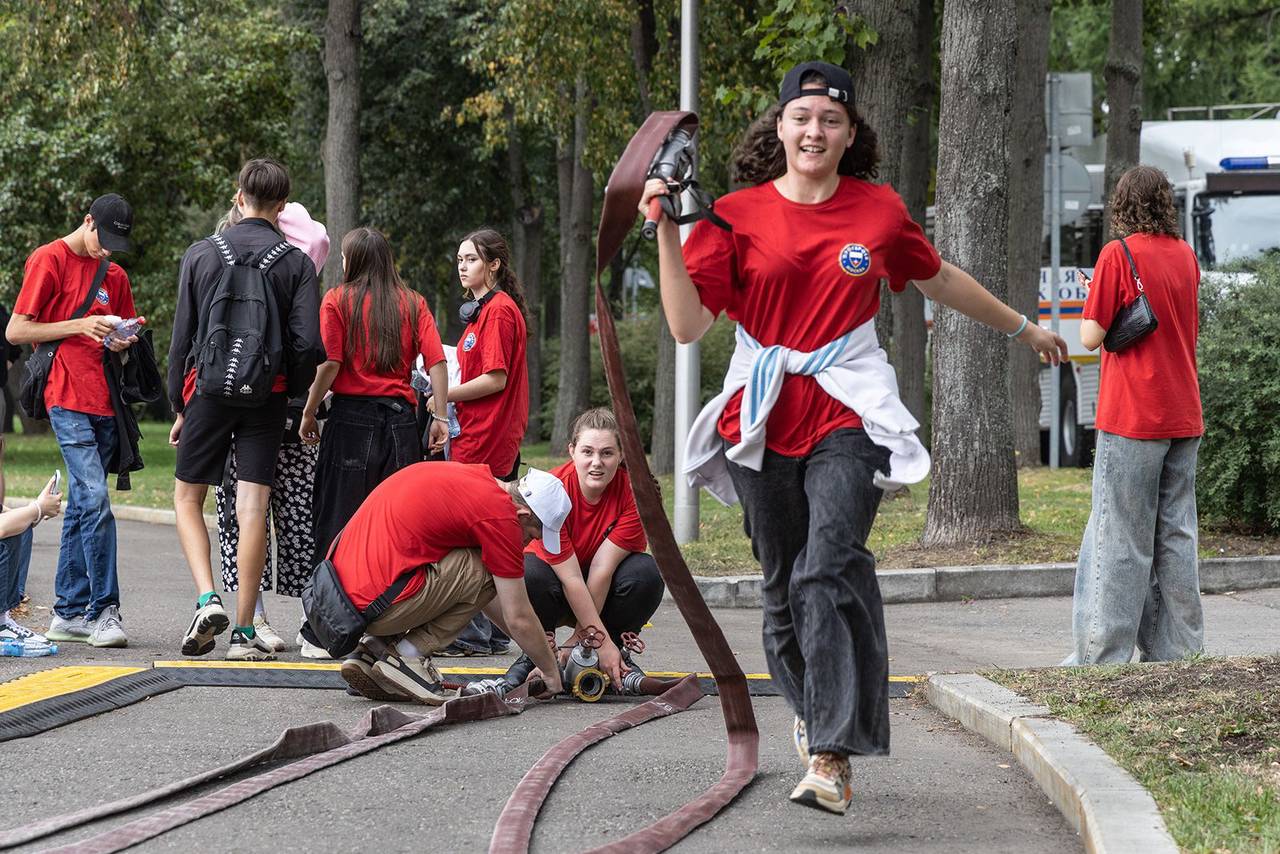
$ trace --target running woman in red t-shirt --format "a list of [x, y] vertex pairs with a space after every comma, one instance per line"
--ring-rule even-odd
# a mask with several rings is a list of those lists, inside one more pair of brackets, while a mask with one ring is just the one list
[[[417, 355], [421, 354], [431, 376], [437, 404], [443, 408], [447, 382], [447, 365], [434, 319], [423, 297], [406, 287], [396, 271], [392, 249], [385, 236], [374, 228], [360, 227], [346, 234], [341, 247], [345, 282], [322, 297], [320, 323], [327, 359], [318, 369], [301, 416], [300, 433], [303, 443], [320, 445], [312, 512], [316, 563], [323, 558], [336, 535], [375, 487], [393, 473], [424, 458], [415, 414], [416, 394], [410, 384], [410, 372]], [[319, 431], [315, 415], [320, 403], [331, 389], [334, 394], [323, 435]], [[432, 423], [430, 439], [433, 451], [442, 447], [448, 432], [444, 422]]]
[[[789, 70], [782, 83], [779, 101], [750, 128], [736, 153], [735, 180], [752, 186], [721, 198], [715, 209], [734, 226], [731, 234], [704, 220], [694, 228], [682, 253], [678, 230], [664, 218], [658, 230], [661, 294], [670, 328], [678, 342], [698, 341], [722, 310], [740, 325], [725, 390], [694, 422], [685, 468], [722, 499], [741, 498], [748, 533], [764, 574], [764, 646], [772, 677], [797, 714], [792, 735], [808, 771], [790, 797], [801, 804], [843, 814], [851, 796], [849, 755], [887, 753], [889, 745], [887, 646], [874, 558], [865, 545], [882, 493], [879, 482], [916, 482], [928, 473], [928, 456], [913, 434], [917, 424], [898, 398], [895, 377], [874, 337], [881, 278], [897, 291], [913, 280], [926, 296], [1016, 338], [1056, 363], [1067, 355], [1065, 342], [1013, 311], [963, 271], [941, 260], [890, 186], [873, 184], [878, 160], [875, 133], [855, 110], [852, 80], [846, 70], [812, 61]], [[640, 208], [668, 188], [656, 179], [646, 185]]]
[[[484, 227], [467, 235], [460, 243], [457, 258], [459, 280], [471, 298], [459, 309], [464, 328], [457, 349], [461, 383], [448, 390], [448, 401], [454, 403], [460, 432], [450, 443], [450, 462], [488, 465], [496, 478], [508, 482], [518, 477], [520, 444], [528, 422], [529, 397], [526, 358], [528, 312], [521, 284], [511, 268], [508, 244], [498, 232]], [[497, 654], [507, 651], [509, 638], [480, 614], [442, 655], [456, 656]]]
[[[638, 669], [623, 645], [622, 634], [638, 634], [660, 605], [665, 587], [653, 557], [645, 552], [647, 541], [632, 493], [629, 476], [623, 464], [617, 419], [609, 409], [598, 408], [586, 411], [574, 421], [568, 448], [570, 460], [549, 472], [562, 481], [573, 508], [561, 529], [560, 549], [552, 552], [540, 538], [527, 545], [524, 556], [525, 578], [530, 600], [545, 630], [553, 632], [560, 626], [574, 627], [574, 634], [561, 646], [564, 659], [584, 628], [595, 626], [607, 635], [599, 651], [602, 666], [621, 691], [623, 674]], [[511, 667], [521, 672], [519, 683], [534, 664], [526, 659]]]

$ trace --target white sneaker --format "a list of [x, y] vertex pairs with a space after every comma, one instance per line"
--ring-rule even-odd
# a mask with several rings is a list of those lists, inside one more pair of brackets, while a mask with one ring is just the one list
[[98, 647], [122, 648], [127, 647], [128, 641], [122, 625], [122, 620], [118, 606], [113, 606], [106, 607], [91, 624], [85, 623], [92, 626], [88, 642], [91, 646]]
[[300, 655], [304, 658], [318, 660], [333, 660], [327, 651], [322, 647], [312, 644], [299, 632], [296, 637], [295, 641], [300, 648]]
[[65, 618], [54, 613], [49, 629], [44, 633], [46, 638], [53, 641], [87, 643], [93, 628], [87, 624], [83, 614], [72, 618]]
[[225, 657], [227, 661], [270, 661], [276, 658], [274, 651], [257, 633], [251, 638], [247, 637], [238, 629], [233, 629], [228, 650]]
[[264, 616], [255, 616], [253, 623], [257, 637], [259, 637], [276, 652], [282, 652], [288, 650], [288, 643], [276, 632], [271, 627]]
[[16, 623], [11, 617], [7, 617], [0, 625], [0, 654], [21, 657], [38, 657], [56, 654], [57, 646], [53, 644], [44, 636]]

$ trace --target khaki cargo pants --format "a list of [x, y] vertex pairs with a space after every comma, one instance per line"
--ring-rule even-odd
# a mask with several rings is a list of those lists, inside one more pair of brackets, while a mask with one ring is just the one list
[[469, 622], [496, 594], [493, 578], [482, 564], [479, 548], [452, 550], [436, 564], [426, 566], [424, 587], [411, 597], [395, 603], [366, 629], [367, 633], [380, 638], [389, 644], [406, 637], [425, 655], [431, 655], [449, 645]]

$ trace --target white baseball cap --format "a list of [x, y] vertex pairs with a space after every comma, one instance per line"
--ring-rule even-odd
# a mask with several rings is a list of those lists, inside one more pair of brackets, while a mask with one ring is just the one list
[[518, 484], [518, 489], [533, 512], [542, 523], [542, 540], [545, 547], [552, 555], [561, 552], [560, 531], [572, 508], [572, 504], [560, 479], [544, 471], [530, 468]]

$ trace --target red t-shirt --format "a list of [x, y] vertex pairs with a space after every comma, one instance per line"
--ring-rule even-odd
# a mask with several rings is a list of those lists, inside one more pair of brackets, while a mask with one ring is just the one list
[[[332, 559], [340, 581], [355, 607], [363, 610], [407, 570], [434, 564], [455, 548], [479, 548], [484, 566], [493, 577], [523, 578], [523, 531], [517, 519], [516, 508], [509, 495], [494, 480], [488, 467], [447, 462], [422, 462], [401, 469], [379, 484], [359, 507], [342, 532]], [[424, 573], [415, 574], [395, 602], [412, 596], [424, 587]]]
[[461, 433], [451, 441], [451, 461], [488, 464], [495, 476], [503, 477], [513, 470], [528, 420], [529, 398], [526, 358], [527, 334], [525, 320], [516, 303], [504, 292], [498, 291], [482, 308], [479, 318], [465, 328], [457, 347], [461, 383], [495, 370], [506, 371], [507, 381], [503, 391], [478, 399], [456, 402], [456, 413]]
[[[100, 262], [92, 257], [76, 255], [62, 238], [35, 249], [26, 262], [23, 283], [12, 313], [30, 316], [37, 323], [53, 323], [69, 319], [86, 298]], [[45, 408], [59, 407], [88, 414], [107, 416], [114, 415], [103, 365], [103, 345], [83, 335], [77, 334], [63, 339], [56, 352], [45, 391]], [[110, 263], [105, 277], [86, 315], [115, 315], [127, 319], [136, 315], [127, 273], [116, 264]]]
[[[345, 355], [348, 332], [351, 326], [348, 288], [341, 286], [327, 292], [322, 299], [320, 310], [320, 326], [328, 360], [342, 363], [331, 387], [334, 394], [369, 396], [402, 397], [413, 403], [417, 399], [409, 381], [410, 372], [417, 355], [421, 352], [427, 369], [445, 360], [440, 337], [430, 310], [422, 296], [413, 292], [410, 297], [416, 304], [418, 319], [416, 332], [411, 323], [409, 300], [401, 300], [401, 351], [404, 359], [403, 369], [389, 374], [380, 373], [375, 366], [365, 362], [367, 348], [361, 348], [349, 358]], [[363, 307], [364, 323], [367, 329], [372, 300], [367, 295]]]
[[[939, 273], [941, 260], [892, 187], [843, 176], [833, 197], [815, 205], [794, 203], [783, 197], [772, 182], [733, 192], [716, 201], [716, 211], [734, 226], [730, 233], [705, 220], [697, 223], [684, 246], [684, 260], [704, 306], [717, 316], [722, 310], [763, 346], [781, 345], [802, 351], [814, 351], [874, 317], [879, 308], [879, 281], [886, 278], [894, 291], [902, 291], [910, 280], [925, 280]], [[804, 457], [826, 436], [838, 429], [862, 426], [860, 416], [824, 392], [813, 377], [787, 374], [766, 428], [766, 448], [787, 456]], [[740, 441], [739, 418], [741, 391], [730, 399], [719, 421], [719, 434], [732, 443]]]
[[[1096, 425], [1099, 430], [1135, 439], [1183, 438], [1203, 435], [1203, 425], [1196, 356], [1198, 329], [1198, 292], [1200, 273], [1194, 252], [1185, 241], [1171, 236], [1140, 233], [1125, 237], [1158, 325], [1154, 331], [1122, 352], [1113, 353], [1103, 348]], [[1120, 309], [1137, 298], [1138, 292], [1123, 248], [1118, 239], [1102, 247], [1082, 315], [1108, 330]]]
[[620, 466], [613, 479], [595, 504], [589, 503], [583, 494], [572, 459], [549, 472], [561, 479], [570, 498], [572, 509], [561, 530], [562, 552], [555, 554], [548, 552], [540, 538], [531, 542], [524, 550], [536, 555], [551, 565], [558, 565], [574, 555], [585, 573], [596, 553], [606, 538], [627, 552], [643, 552], [647, 547], [647, 541], [634, 500], [627, 469]]

